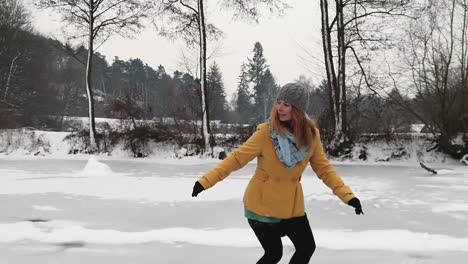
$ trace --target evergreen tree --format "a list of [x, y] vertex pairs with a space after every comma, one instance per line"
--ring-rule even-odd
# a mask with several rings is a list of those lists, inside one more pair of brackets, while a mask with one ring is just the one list
[[164, 75], [167, 75], [165, 68], [161, 65], [159, 65], [157, 71], [157, 73], [158, 79], [162, 79]]
[[127, 67], [126, 63], [122, 60], [120, 60], [116, 55], [112, 64], [111, 75], [111, 88], [112, 92], [111, 93], [114, 98], [124, 98], [127, 96], [128, 92], [129, 80]]
[[[187, 120], [197, 120], [201, 114], [201, 99], [199, 93], [199, 89], [197, 81], [189, 74], [185, 73], [182, 78], [182, 89], [183, 95], [181, 99], [180, 103], [184, 105], [185, 109], [186, 117]], [[195, 133], [197, 133], [197, 129], [195, 129]]]
[[158, 72], [160, 73], [158, 82], [157, 83], [157, 95], [156, 106], [162, 116], [168, 117], [172, 117], [175, 111], [175, 85], [171, 76], [167, 74], [163, 66], [160, 65], [158, 68]]
[[[69, 57], [64, 60], [62, 69], [60, 73], [61, 78], [58, 81], [62, 84], [63, 90], [60, 94], [61, 100], [62, 108], [59, 115], [64, 116], [87, 116], [86, 107], [87, 109], [85, 98], [79, 96], [84, 93], [84, 87], [85, 83], [82, 77], [85, 69], [83, 64], [71, 57]], [[63, 116], [59, 124], [59, 129], [61, 129], [63, 124]]]
[[[96, 52], [93, 57], [92, 81], [92, 85], [95, 89], [95, 95], [105, 97], [107, 92], [107, 86], [110, 80], [108, 74], [107, 69], [108, 71], [109, 66], [105, 58], [105, 56], [97, 52]], [[99, 100], [97, 100], [97, 105], [99, 102]]]
[[174, 95], [174, 110], [173, 117], [176, 119], [187, 119], [186, 112], [187, 106], [187, 102], [183, 99], [188, 96], [185, 92], [184, 86], [183, 73], [179, 71], [176, 70], [173, 74], [174, 90], [175, 88]]
[[266, 118], [265, 113], [265, 109], [267, 104], [268, 92], [267, 87], [262, 86], [262, 81], [264, 78], [265, 73], [269, 66], [266, 64], [266, 60], [263, 54], [263, 48], [259, 41], [254, 44], [253, 54], [253, 58], [247, 60], [249, 61], [248, 68], [248, 72], [249, 80], [253, 85], [254, 94], [253, 95], [255, 103], [254, 107], [253, 112], [256, 113], [255, 118], [256, 121], [262, 121]]
[[143, 103], [144, 99], [146, 78], [146, 74], [143, 62], [139, 58], [135, 59], [130, 59], [128, 63], [129, 82], [130, 92], [131, 98], [137, 102]]
[[146, 84], [145, 105], [145, 109], [147, 117], [148, 118], [153, 118], [155, 115], [155, 109], [153, 103], [155, 101], [156, 95], [156, 83], [158, 79], [158, 75], [156, 71], [151, 67], [149, 65], [145, 64], [145, 74], [147, 83]]
[[211, 120], [218, 120], [223, 118], [227, 109], [227, 105], [226, 96], [224, 88], [223, 78], [218, 65], [214, 62], [210, 67], [207, 76], [208, 100], [210, 102], [209, 107], [209, 111]]
[[270, 70], [267, 68], [265, 71], [264, 75], [261, 77], [260, 84], [261, 89], [262, 93], [262, 97], [260, 99], [262, 100], [260, 106], [263, 108], [261, 112], [263, 115], [259, 121], [263, 122], [264, 121], [268, 120], [268, 119], [270, 115], [271, 109], [273, 106], [276, 95], [277, 92], [279, 88]]
[[263, 54], [263, 48], [260, 42], [255, 42], [253, 52], [254, 54], [252, 59], [248, 59], [249, 63], [249, 67], [248, 72], [250, 79], [249, 79], [254, 85], [255, 94], [257, 97], [257, 93], [259, 93], [258, 89], [260, 85], [261, 80], [268, 66], [266, 63], [266, 60]]
[[236, 109], [241, 122], [250, 122], [253, 116], [251, 112], [252, 108], [251, 98], [251, 94], [249, 90], [249, 83], [248, 64], [243, 63], [241, 67], [241, 72], [239, 76], [239, 79], [237, 93], [237, 104]]

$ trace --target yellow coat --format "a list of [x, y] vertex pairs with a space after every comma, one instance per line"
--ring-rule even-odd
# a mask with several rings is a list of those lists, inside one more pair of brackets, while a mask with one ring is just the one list
[[259, 215], [284, 219], [301, 216], [305, 215], [303, 190], [300, 182], [302, 174], [308, 163], [321, 180], [345, 203], [354, 197], [350, 188], [346, 186], [329, 162], [323, 150], [318, 130], [306, 158], [302, 161], [296, 164], [293, 168], [289, 169], [278, 159], [270, 134], [268, 123], [261, 123], [257, 128], [253, 135], [240, 147], [220, 163], [213, 169], [207, 172], [199, 181], [205, 190], [210, 188], [220, 181], [227, 177], [230, 173], [243, 167], [250, 161], [256, 157], [258, 158], [257, 167], [255, 173], [251, 179], [245, 191], [243, 201], [247, 209]]

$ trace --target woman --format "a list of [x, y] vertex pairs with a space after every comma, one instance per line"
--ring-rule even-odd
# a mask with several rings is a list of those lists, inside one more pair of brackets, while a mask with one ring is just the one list
[[349, 187], [345, 185], [326, 157], [320, 139], [319, 131], [304, 112], [307, 106], [307, 91], [303, 86], [293, 83], [283, 85], [278, 94], [277, 101], [272, 110], [270, 121], [259, 125], [255, 133], [239, 148], [196, 182], [193, 188], [192, 196], [196, 196], [202, 191], [210, 188], [226, 177], [232, 172], [241, 168], [254, 158], [258, 158], [257, 168], [246, 189], [243, 200], [245, 209], [245, 216], [262, 246], [265, 252], [257, 263], [278, 263], [282, 256], [282, 246], [281, 237], [288, 236], [294, 245], [296, 250], [289, 263], [308, 263], [316, 247], [313, 235], [305, 212], [303, 190], [300, 182], [302, 174], [308, 163], [321, 180], [344, 202], [355, 208], [356, 214], [363, 214], [360, 202], [354, 195]]

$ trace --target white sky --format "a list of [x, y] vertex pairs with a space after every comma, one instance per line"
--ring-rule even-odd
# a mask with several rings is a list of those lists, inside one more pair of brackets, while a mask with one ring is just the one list
[[[220, 67], [223, 74], [226, 91], [229, 98], [236, 89], [241, 64], [246, 61], [248, 57], [252, 57], [252, 50], [255, 42], [259, 41], [263, 46], [266, 59], [274, 76], [280, 85], [292, 81], [302, 74], [312, 78], [316, 84], [324, 77], [320, 63], [323, 59], [320, 34], [320, 10], [318, 1], [302, 0], [290, 0], [286, 1], [291, 7], [283, 17], [276, 17], [265, 13], [259, 24], [255, 24], [232, 20], [228, 13], [220, 11], [216, 6], [208, 6], [208, 19], [224, 32], [224, 38], [217, 43], [209, 43], [209, 47], [222, 47], [215, 57], [208, 62], [208, 66], [215, 60]], [[149, 28], [132, 39], [124, 39], [115, 35], [99, 48], [98, 52], [105, 55], [110, 63], [115, 55], [124, 60], [131, 58], [139, 58], [144, 62], [156, 69], [158, 65], [162, 64], [171, 75], [175, 69], [186, 72], [185, 67], [181, 65], [184, 46], [182, 42], [171, 42], [157, 35], [153, 28]], [[61, 39], [62, 32], [59, 17], [52, 14], [51, 11], [33, 10], [35, 28], [40, 32]], [[22, 0], [28, 3], [34, 2], [36, 0]], [[315, 59], [307, 54], [312, 53]]]

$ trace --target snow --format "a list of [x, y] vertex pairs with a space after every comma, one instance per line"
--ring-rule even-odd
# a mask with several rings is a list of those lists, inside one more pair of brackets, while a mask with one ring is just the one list
[[[65, 263], [79, 263], [85, 260], [90, 263], [187, 263], [188, 259], [197, 260], [189, 263], [254, 263], [263, 252], [242, 214], [242, 194], [255, 168], [255, 162], [234, 173], [224, 181], [194, 198], [190, 196], [193, 183], [220, 161], [213, 159], [192, 157], [181, 159], [129, 159], [104, 156], [69, 155], [64, 159], [53, 155], [43, 156], [0, 156], [0, 217], [0, 253], [7, 263], [30, 263], [29, 255], [42, 256], [33, 262], [42, 264], [54, 262], [58, 258]], [[468, 170], [465, 166], [441, 164], [434, 166], [447, 173], [434, 175], [420, 168], [418, 163], [405, 162], [397, 163], [333, 162], [336, 169], [362, 201], [365, 215], [356, 216], [351, 208], [343, 203], [316, 177], [311, 169], [307, 169], [302, 180], [304, 189], [306, 210], [318, 247], [311, 262], [324, 263], [415, 263], [415, 258], [425, 260], [429, 263], [465, 263], [468, 256], [468, 228], [465, 223], [468, 218]], [[294, 250], [289, 239], [283, 238], [285, 248], [282, 263], [287, 263]]]
[[410, 127], [411, 132], [418, 133], [420, 133], [424, 127], [426, 125], [422, 124], [411, 124], [411, 129]]
[[449, 174], [456, 173], [452, 170], [448, 169], [440, 169], [435, 171], [437, 171], [437, 174], [443, 175], [444, 174]]
[[[92, 156], [84, 154], [69, 155], [70, 146], [62, 139], [70, 133], [64, 132], [2, 130], [0, 134], [0, 236], [0, 263], [55, 263], [59, 258], [61, 263], [208, 263], [254, 263], [263, 251], [243, 216], [243, 191], [255, 170], [256, 159], [224, 181], [194, 198], [190, 195], [195, 181], [218, 163], [217, 159], [184, 155], [190, 150], [163, 143], [150, 143], [153, 154], [143, 159], [134, 159], [129, 152], [117, 147], [111, 152]], [[400, 142], [394, 145], [375, 142], [367, 145], [368, 161], [331, 161], [334, 167], [362, 201], [365, 215], [356, 217], [352, 208], [342, 203], [316, 176], [309, 167], [302, 178], [306, 210], [318, 247], [312, 259], [313, 263], [422, 263], [465, 263], [468, 256], [468, 196], [468, 168], [459, 162], [447, 160], [443, 155], [423, 152], [424, 147]], [[285, 249], [281, 263], [287, 263], [295, 250], [289, 239], [283, 238]], [[380, 163], [402, 146], [409, 152], [400, 159]], [[419, 167], [420, 159], [439, 173], [434, 175]], [[224, 148], [215, 148], [217, 154]]]
[[[345, 162], [350, 161], [355, 164], [381, 163], [390, 161], [388, 165], [406, 166], [405, 164], [417, 162], [434, 163], [455, 163], [455, 161], [451, 161], [446, 155], [435, 152], [428, 152], [425, 150], [431, 146], [420, 134], [415, 134], [411, 142], [407, 140], [397, 140], [394, 142], [386, 142], [383, 140], [373, 141], [365, 143], [357, 143], [352, 151], [353, 157], [351, 160], [343, 160], [337, 157], [336, 161]], [[41, 156], [54, 159], [74, 160], [79, 159], [88, 159], [88, 155], [84, 154], [78, 154], [72, 155], [68, 154], [72, 148], [69, 142], [63, 140], [71, 132], [61, 132], [41, 131], [24, 129], [18, 130], [10, 129], [0, 130], [0, 156], [5, 155], [4, 159], [15, 159], [22, 158], [26, 155], [33, 156]], [[160, 142], [158, 143], [150, 142], [148, 148], [152, 152], [144, 159], [156, 162], [182, 164], [213, 163], [213, 160], [206, 157], [200, 160], [197, 156], [183, 156], [193, 153], [184, 146], [177, 146], [173, 144]], [[134, 156], [129, 150], [123, 150], [123, 146], [120, 142], [108, 153], [101, 153], [97, 155], [98, 158], [106, 160], [127, 159]], [[119, 127], [119, 120], [102, 118], [97, 118], [96, 123], [102, 123], [107, 122], [115, 129]], [[214, 157], [218, 157], [219, 153], [225, 150], [227, 155], [233, 149], [229, 148], [215, 147], [213, 150]], [[362, 161], [358, 158], [364, 146], [366, 147], [367, 160]], [[87, 118], [75, 118], [67, 117], [72, 121], [87, 124]], [[233, 135], [226, 134], [225, 137], [229, 139]], [[188, 162], [179, 162], [180, 157]], [[449, 171], [443, 171], [440, 173], [452, 173]], [[396, 154], [402, 157], [393, 157]], [[82, 146], [76, 146], [78, 149]]]
[[60, 210], [52, 206], [44, 205], [35, 205], [31, 206], [36, 210], [49, 211], [57, 211]]
[[111, 168], [106, 164], [98, 161], [98, 160], [95, 156], [91, 156], [83, 170], [81, 171], [80, 176], [88, 177], [99, 176], [113, 176], [114, 174]]
[[461, 162], [466, 165], [468, 165], [468, 154], [467, 154], [465, 155], [464, 155], [460, 161]]
[[[71, 223], [56, 221], [43, 223], [20, 222], [18, 223], [0, 224], [0, 231], [1, 235], [0, 243], [11, 243], [26, 240], [47, 243], [64, 243], [68, 241], [79, 241], [85, 244], [108, 244], [115, 245], [138, 244], [154, 242], [159, 242], [172, 244], [181, 242], [209, 246], [238, 247], [257, 247], [256, 237], [251, 236], [249, 229], [231, 228], [213, 230], [209, 229], [197, 229], [180, 227], [138, 232], [129, 232], [107, 229], [90, 229]], [[319, 229], [314, 231], [315, 236], [321, 238], [320, 247], [335, 250], [380, 250], [403, 251], [418, 251], [422, 252], [433, 251], [459, 251], [468, 252], [468, 238], [457, 238], [444, 235], [437, 235], [426, 233], [419, 233], [406, 230], [372, 230], [357, 232], [345, 230], [327, 230]], [[285, 241], [287, 246], [292, 246], [291, 241]], [[369, 245], [369, 241], [374, 242]]]
[[433, 212], [445, 212], [462, 211], [467, 211], [468, 213], [468, 204], [459, 204], [453, 203], [451, 204], [443, 204], [436, 206], [433, 208]]
[[463, 134], [464, 133], [458, 133], [458, 135], [454, 138], [452, 140], [452, 144], [454, 144], [462, 146], [464, 145]]

